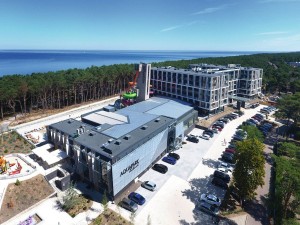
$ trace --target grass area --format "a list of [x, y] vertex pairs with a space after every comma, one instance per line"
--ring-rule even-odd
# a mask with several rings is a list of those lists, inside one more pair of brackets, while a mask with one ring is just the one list
[[95, 219], [93, 221], [90, 225], [104, 225], [102, 224], [109, 225], [132, 225], [132, 223], [128, 221], [115, 212], [109, 209], [107, 209]]
[[10, 184], [8, 185], [3, 201], [0, 212], [0, 224], [1, 224], [14, 216], [27, 209], [44, 199], [54, 192], [53, 188], [51, 186], [45, 179], [41, 174], [27, 180]]
[[82, 195], [76, 195], [72, 197], [75, 204], [71, 207], [65, 210], [71, 217], [74, 217], [80, 213], [88, 210], [92, 205], [92, 201], [84, 196]]
[[5, 155], [15, 153], [21, 153], [25, 154], [30, 153], [33, 146], [27, 142], [24, 138], [14, 131], [12, 132], [4, 133], [1, 135], [0, 136], [0, 155]]

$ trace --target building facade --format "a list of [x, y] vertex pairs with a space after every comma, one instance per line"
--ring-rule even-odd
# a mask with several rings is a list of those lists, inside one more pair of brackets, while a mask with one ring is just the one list
[[81, 121], [73, 120], [66, 120], [48, 126], [47, 129], [48, 140], [55, 145], [55, 147], [64, 150], [70, 158], [73, 171], [77, 173], [82, 179], [90, 183], [97, 189], [102, 191], [106, 190], [113, 198], [117, 196], [129, 185], [148, 169], [167, 152], [176, 150], [180, 146], [185, 134], [194, 128], [194, 124], [197, 119], [197, 112], [191, 107], [166, 99], [155, 97], [147, 100], [114, 112], [101, 110], [88, 114], [82, 115]]
[[189, 102], [202, 111], [210, 113], [214, 113], [223, 109], [227, 105], [233, 101], [231, 96], [238, 96], [248, 98], [253, 98], [261, 92], [263, 70], [258, 68], [246, 68], [239, 65], [231, 64], [227, 66], [220, 66], [205, 64], [191, 64], [189, 69], [179, 69], [172, 67], [153, 67], [151, 71], [151, 85], [156, 94], [163, 95]]

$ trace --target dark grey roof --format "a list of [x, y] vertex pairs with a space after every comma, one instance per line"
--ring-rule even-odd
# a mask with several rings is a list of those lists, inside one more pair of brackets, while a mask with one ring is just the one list
[[169, 118], [162, 116], [159, 117], [149, 122], [148, 122], [129, 133], [121, 137], [107, 145], [103, 151], [110, 153], [113, 159], [114, 160], [118, 160], [118, 159], [123, 157], [153, 137], [164, 130], [172, 123], [173, 123], [174, 119]]
[[146, 113], [139, 112], [128, 110], [122, 110], [115, 112], [118, 114], [129, 117], [128, 118], [128, 123], [118, 124], [117, 124], [103, 132], [106, 135], [117, 139], [118, 138], [126, 134], [148, 122], [158, 117], [157, 115], [154, 115]]
[[50, 129], [51, 127], [69, 135], [73, 137], [77, 135], [77, 129], [82, 128], [83, 128], [86, 130], [92, 130], [93, 128], [93, 127], [87, 124], [80, 121], [79, 121], [72, 119], [68, 119], [49, 125]]
[[98, 132], [94, 130], [89, 131], [82, 134], [75, 138], [74, 142], [84, 146], [109, 158], [113, 160], [116, 160], [128, 154], [132, 151], [139, 146], [143, 144], [150, 138], [151, 138], [168, 127], [168, 125], [172, 123], [173, 119], [162, 116], [150, 121], [130, 132], [117, 139], [106, 135], [102, 132]]

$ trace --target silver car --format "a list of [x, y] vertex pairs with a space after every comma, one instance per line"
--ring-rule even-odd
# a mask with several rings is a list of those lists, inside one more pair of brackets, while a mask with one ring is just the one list
[[127, 198], [123, 198], [121, 202], [118, 204], [122, 207], [132, 212], [133, 212], [137, 211], [138, 207], [138, 205], [134, 202], [131, 200]]
[[151, 190], [149, 191], [154, 191], [156, 188], [156, 184], [150, 181], [146, 181], [144, 182], [140, 185], [146, 189]]
[[202, 194], [200, 198], [200, 201], [202, 201], [218, 207], [221, 205], [221, 200], [217, 197], [215, 195], [209, 194]]

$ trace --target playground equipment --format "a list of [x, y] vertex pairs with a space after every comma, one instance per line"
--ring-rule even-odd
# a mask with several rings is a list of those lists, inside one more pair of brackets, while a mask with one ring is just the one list
[[136, 64], [135, 67], [135, 73], [134, 80], [130, 82], [128, 82], [129, 86], [125, 93], [121, 96], [123, 97], [121, 101], [124, 106], [128, 106], [134, 104], [137, 97], [138, 96], [137, 89], [136, 84], [137, 86], [137, 81], [139, 74], [141, 71], [141, 64]]
[[19, 174], [21, 172], [22, 168], [21, 164], [17, 161], [17, 159], [16, 158], [16, 163], [11, 163], [7, 160], [3, 157], [5, 156], [0, 156], [0, 174], [4, 174], [8, 172], [9, 175]]
[[13, 165], [13, 166], [9, 168], [9, 175], [13, 175], [18, 174], [21, 172], [22, 168], [21, 164], [19, 163], [17, 159], [16, 160], [17, 163]]
[[0, 156], [0, 174], [5, 173], [7, 170], [7, 163], [4, 157], [5, 156]]

